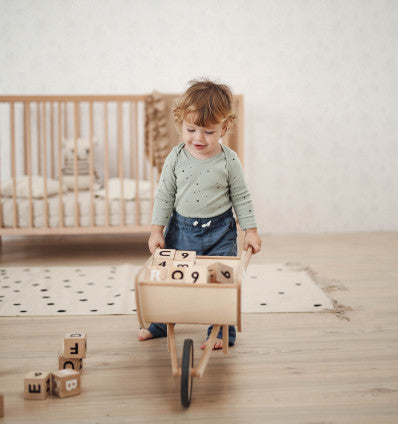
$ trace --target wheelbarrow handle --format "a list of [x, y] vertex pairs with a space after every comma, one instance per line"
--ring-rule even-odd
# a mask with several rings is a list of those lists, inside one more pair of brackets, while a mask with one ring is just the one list
[[245, 272], [247, 268], [251, 258], [253, 251], [251, 246], [249, 246], [247, 250], [242, 252], [243, 258], [242, 263], [243, 261], [243, 269]]

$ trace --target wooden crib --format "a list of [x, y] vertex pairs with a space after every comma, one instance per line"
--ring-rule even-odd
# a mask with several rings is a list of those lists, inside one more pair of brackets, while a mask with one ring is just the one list
[[[155, 158], [158, 129], [148, 113], [148, 95], [72, 95], [66, 96], [51, 95], [47, 96], [0, 96], [0, 238], [5, 235], [43, 235], [141, 233], [149, 232], [154, 197], [161, 168], [159, 158]], [[235, 128], [222, 142], [235, 150], [243, 163], [243, 96], [236, 95], [235, 100], [238, 122]], [[171, 139], [169, 149], [180, 141]]]

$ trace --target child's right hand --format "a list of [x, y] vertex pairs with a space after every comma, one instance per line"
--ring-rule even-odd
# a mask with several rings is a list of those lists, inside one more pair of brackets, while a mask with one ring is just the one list
[[156, 249], [159, 248], [163, 248], [165, 247], [165, 243], [163, 235], [163, 227], [157, 226], [158, 228], [152, 229], [152, 231], [148, 241], [148, 246], [151, 253], [152, 255]]

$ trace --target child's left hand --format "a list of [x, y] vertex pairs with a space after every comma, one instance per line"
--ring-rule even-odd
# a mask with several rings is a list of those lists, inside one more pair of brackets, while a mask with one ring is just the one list
[[257, 232], [257, 228], [253, 228], [249, 229], [246, 229], [245, 232], [243, 247], [245, 251], [246, 250], [251, 246], [254, 254], [258, 253], [261, 249], [261, 239]]

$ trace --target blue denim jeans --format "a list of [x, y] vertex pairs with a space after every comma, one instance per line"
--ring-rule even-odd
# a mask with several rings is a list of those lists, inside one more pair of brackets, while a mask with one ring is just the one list
[[[231, 209], [218, 216], [209, 218], [187, 218], [174, 211], [165, 232], [165, 248], [169, 249], [186, 250], [196, 251], [197, 255], [222, 256], [237, 256], [237, 232], [236, 223]], [[165, 324], [161, 323], [151, 323], [148, 329], [155, 338], [167, 336], [167, 328]], [[229, 346], [234, 345], [236, 337], [236, 330], [234, 326], [229, 326]], [[222, 327], [217, 337], [222, 339]], [[211, 333], [212, 325], [208, 330], [207, 335]]]

